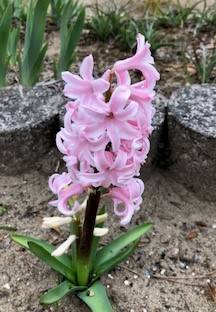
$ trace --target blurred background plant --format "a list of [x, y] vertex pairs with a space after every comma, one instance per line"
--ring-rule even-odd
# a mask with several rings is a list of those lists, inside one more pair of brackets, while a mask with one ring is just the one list
[[12, 8], [12, 4], [9, 3], [3, 11], [1, 11], [0, 30], [0, 87], [5, 86], [6, 84], [6, 76], [8, 68], [10, 57], [8, 54], [9, 39], [10, 35], [12, 18], [13, 9]]
[[54, 64], [54, 73], [56, 78], [61, 78], [61, 72], [70, 68], [70, 66], [73, 62], [75, 49], [80, 39], [81, 34], [84, 26], [85, 16], [85, 11], [83, 7], [79, 6], [79, 11], [76, 7], [76, 16], [78, 12], [77, 18], [73, 23], [74, 13], [74, 3], [69, 1], [68, 2], [63, 9], [62, 13], [60, 25], [60, 51], [58, 60]]
[[195, 28], [195, 32], [196, 32], [203, 29], [202, 28], [207, 26], [210, 27], [215, 28], [216, 26], [216, 3], [211, 5], [209, 5], [207, 4], [207, 0], [203, 0], [202, 2], [202, 6], [200, 9], [193, 12], [193, 17], [192, 17]]
[[95, 37], [104, 42], [110, 38], [114, 38], [118, 35], [119, 31], [119, 30], [124, 24], [127, 20], [131, 20], [127, 12], [127, 8], [128, 4], [127, 2], [124, 6], [118, 6], [115, 2], [111, 2], [109, 3], [104, 4], [106, 5], [100, 6], [97, 2], [93, 7], [93, 14], [91, 18], [89, 23], [89, 27], [92, 31]]
[[[162, 71], [166, 71], [170, 76], [177, 73], [170, 70], [164, 63], [170, 62], [172, 68], [182, 66], [181, 70], [189, 66], [185, 55], [189, 55], [193, 60], [190, 70], [198, 73], [190, 76], [191, 84], [195, 81], [213, 81], [214, 72], [216, 55], [209, 46], [209, 42], [216, 38], [216, 5], [209, 5], [209, 0], [175, 0], [115, 1], [98, 0], [87, 7], [87, 20], [85, 7], [80, 0], [0, 0], [0, 86], [18, 82], [28, 86], [34, 85], [41, 79], [60, 78], [62, 71], [70, 69], [77, 55], [78, 61], [81, 54], [92, 53], [97, 56], [105, 50], [112, 59], [112, 52], [120, 54], [127, 54], [135, 48], [135, 37], [138, 32], [144, 33], [145, 38], [151, 45], [152, 51]], [[76, 48], [80, 42], [80, 51], [76, 54]], [[182, 80], [187, 82], [187, 75], [183, 75]], [[195, 43], [197, 54], [191, 48]], [[201, 42], [205, 48], [199, 49]]]
[[80, 1], [76, 0], [50, 0], [51, 14], [52, 17], [55, 23], [60, 27], [63, 18], [64, 18], [66, 9], [69, 10], [68, 15], [67, 17], [71, 19], [72, 20], [78, 16], [83, 8], [82, 4], [80, 4]]
[[20, 36], [20, 28], [18, 27], [13, 27], [9, 35], [8, 48], [8, 52], [10, 64], [13, 66], [15, 66], [18, 60], [18, 53], [17, 55], [18, 44]]
[[13, 13], [12, 13], [14, 18], [19, 19], [24, 21], [26, 19], [27, 9], [26, 1], [20, 0], [0, 0], [0, 15], [1, 17], [7, 8], [10, 3], [13, 7]]
[[156, 22], [152, 19], [147, 18], [143, 20], [138, 20], [132, 19], [128, 21], [125, 22], [119, 29], [118, 33], [118, 37], [121, 48], [128, 51], [132, 50], [134, 47], [134, 37], [135, 39], [137, 33], [139, 32], [143, 34], [144, 34], [146, 41], [148, 41], [151, 45], [151, 49], [153, 54], [155, 54], [158, 49], [162, 47], [171, 46], [171, 44], [167, 42], [167, 40], [164, 35], [159, 32], [157, 26]]
[[33, 0], [29, 1], [21, 0], [0, 0], [0, 64], [0, 86], [6, 86], [6, 76], [10, 66], [14, 69], [18, 64], [19, 70], [19, 82], [26, 86], [31, 86], [38, 82], [40, 77], [48, 47], [48, 43], [45, 34], [47, 18], [50, 9], [53, 20], [59, 28], [60, 44], [60, 50], [57, 59], [53, 62], [54, 68], [54, 76], [59, 79], [61, 71], [69, 69], [74, 57], [75, 48], [79, 41], [84, 25], [85, 15], [85, 11], [82, 5], [76, 0]]
[[190, 1], [186, 4], [182, 4], [181, 0], [177, 0], [175, 4], [173, 1], [169, 1], [167, 5], [163, 8], [159, 6], [157, 11], [157, 21], [158, 25], [165, 27], [173, 27], [171, 26], [178, 27], [184, 27], [187, 22], [193, 17], [194, 12], [197, 7], [203, 0], [196, 1], [195, 3]]
[[49, 0], [45, 0], [41, 1], [39, 0], [35, 3], [31, 0], [29, 4], [27, 15], [24, 44], [22, 56], [19, 56], [20, 80], [23, 85], [27, 86], [31, 86], [35, 84], [39, 80], [39, 76], [42, 69], [44, 59], [48, 44], [43, 42], [47, 12]]
[[197, 78], [200, 83], [206, 83], [213, 82], [213, 80], [215, 80], [212, 76], [213, 71], [216, 67], [216, 46], [215, 41], [210, 47], [203, 44], [200, 45], [200, 49], [196, 49], [195, 45], [194, 47], [193, 45], [193, 52], [186, 55], [187, 59], [193, 64]]

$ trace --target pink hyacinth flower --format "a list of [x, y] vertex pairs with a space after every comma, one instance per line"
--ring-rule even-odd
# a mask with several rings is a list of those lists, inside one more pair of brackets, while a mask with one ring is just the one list
[[[140, 165], [145, 162], [150, 147], [149, 136], [152, 130], [152, 120], [155, 110], [152, 105], [152, 101], [155, 95], [154, 88], [156, 82], [159, 78], [159, 74], [154, 67], [154, 61], [150, 51], [150, 46], [141, 34], [137, 35], [137, 49], [135, 55], [124, 60], [117, 61], [113, 68], [109, 69], [98, 79], [93, 78], [93, 58], [91, 54], [82, 61], [80, 68], [80, 76], [67, 72], [61, 73], [65, 83], [64, 94], [72, 100], [66, 104], [66, 113], [64, 119], [64, 126], [57, 135], [56, 140], [57, 147], [63, 156], [68, 172], [60, 175], [55, 174], [50, 178], [49, 183], [51, 189], [59, 198], [51, 203], [58, 207], [59, 211], [64, 214], [70, 216], [80, 209], [80, 205], [76, 198], [91, 188], [101, 188], [111, 196], [114, 202], [114, 211], [121, 219], [121, 224], [124, 225], [130, 222], [132, 216], [139, 207], [142, 200], [141, 196], [145, 186], [142, 181], [134, 177], [139, 176]], [[133, 84], [130, 77], [130, 70], [140, 71], [143, 75], [143, 79]]]
[[120, 185], [118, 186], [124, 185], [127, 181], [133, 177], [135, 169], [134, 168], [134, 164], [127, 164], [127, 155], [124, 151], [119, 150], [116, 156], [112, 152], [104, 151], [100, 151], [95, 153], [94, 157], [95, 167], [98, 172], [94, 173], [90, 173], [80, 172], [80, 179], [83, 183], [90, 184], [96, 187], [100, 186], [100, 185], [107, 188], [111, 185]]
[[74, 214], [78, 211], [79, 207], [79, 202], [75, 200], [72, 207], [71, 206], [69, 202], [70, 199], [81, 194], [85, 191], [84, 187], [79, 183], [72, 183], [72, 181], [70, 175], [66, 173], [61, 173], [63, 174], [53, 174], [49, 179], [49, 186], [53, 193], [57, 195], [58, 199], [49, 203], [50, 204], [57, 207], [59, 211], [65, 215], [70, 216]]
[[115, 89], [112, 95], [110, 101], [106, 105], [106, 107], [103, 113], [96, 112], [86, 108], [86, 113], [83, 117], [83, 122], [87, 125], [86, 129], [87, 135], [95, 140], [107, 132], [108, 137], [112, 144], [112, 149], [114, 152], [119, 150], [120, 144], [120, 139], [131, 139], [135, 137], [137, 133], [137, 130], [129, 121], [134, 119], [137, 113], [138, 108], [138, 104], [134, 102], [128, 100], [130, 96], [130, 92], [126, 87], [120, 86]]
[[141, 105], [143, 105], [152, 101], [155, 95], [155, 90], [154, 92], [151, 88], [147, 88], [146, 85], [145, 81], [142, 81], [131, 84], [131, 78], [128, 71], [123, 71], [119, 72], [116, 72], [117, 82], [118, 85], [125, 86], [130, 90], [130, 99], [137, 102]]
[[139, 210], [141, 202], [142, 202], [142, 196], [141, 196], [144, 190], [144, 183], [139, 179], [135, 178], [130, 180], [126, 186], [122, 187], [115, 187], [111, 189], [110, 194], [111, 198], [113, 199], [114, 205], [114, 210], [115, 214], [121, 218], [120, 224], [125, 225], [129, 223], [135, 211]]
[[127, 58], [128, 59], [118, 61], [115, 63], [113, 68], [115, 72], [119, 73], [122, 72], [135, 69], [141, 71], [143, 75], [145, 78], [145, 86], [148, 88], [154, 88], [155, 85], [157, 80], [159, 80], [160, 76], [158, 72], [154, 67], [152, 64], [154, 64], [154, 60], [152, 56], [151, 55], [150, 49], [150, 45], [147, 41], [145, 44], [145, 39], [143, 35], [139, 34], [137, 36], [137, 50], [134, 56]]
[[98, 107], [93, 103], [98, 101], [102, 98], [102, 94], [109, 89], [110, 83], [102, 77], [98, 79], [94, 79], [93, 74], [93, 68], [94, 64], [92, 55], [88, 55], [90, 56], [85, 57], [80, 67], [80, 76], [71, 73], [67, 71], [62, 73], [62, 78], [66, 83], [64, 90], [64, 95], [72, 99], [76, 99], [88, 106], [92, 104], [94, 107]]

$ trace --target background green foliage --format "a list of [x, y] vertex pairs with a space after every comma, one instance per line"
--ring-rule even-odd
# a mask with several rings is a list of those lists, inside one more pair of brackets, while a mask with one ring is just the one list
[[47, 59], [52, 65], [54, 78], [59, 79], [62, 71], [69, 69], [75, 58], [75, 53], [84, 27], [89, 33], [89, 38], [101, 42], [109, 48], [110, 43], [122, 51], [131, 52], [135, 48], [136, 42], [135, 38], [138, 32], [144, 34], [145, 38], [151, 45], [151, 49], [156, 59], [160, 48], [172, 48], [173, 54], [182, 46], [181, 56], [184, 64], [188, 63], [193, 64], [196, 69], [198, 82], [214, 81], [211, 78], [215, 68], [215, 49], [205, 48], [189, 51], [183, 42], [171, 42], [169, 34], [178, 30], [193, 34], [192, 41], [197, 39], [204, 48], [206, 44], [199, 39], [204, 31], [209, 30], [214, 33], [216, 25], [216, 12], [215, 5], [209, 6], [206, 0], [188, 1], [184, 6], [180, 0], [146, 0], [137, 4], [141, 6], [137, 13], [129, 0], [124, 6], [115, 1], [108, 1], [99, 6], [98, 2], [87, 9], [92, 12], [86, 18], [85, 9], [79, 0], [4, 0], [0, 0], [0, 86], [5, 86], [7, 82], [7, 73], [18, 69], [18, 82], [28, 86], [33, 85], [40, 80], [42, 70], [44, 66], [44, 62], [47, 58], [48, 37], [52, 28], [58, 32], [60, 42], [55, 59]]

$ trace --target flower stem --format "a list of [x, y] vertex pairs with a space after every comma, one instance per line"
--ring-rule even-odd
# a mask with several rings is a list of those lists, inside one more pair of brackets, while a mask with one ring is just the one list
[[91, 261], [91, 250], [94, 230], [96, 217], [98, 209], [100, 198], [101, 195], [99, 190], [95, 189], [90, 193], [87, 203], [83, 228], [80, 240], [79, 248], [78, 252], [77, 273], [77, 275], [78, 285], [82, 286], [86, 286], [87, 285], [89, 281], [89, 277], [91, 266], [90, 259]]

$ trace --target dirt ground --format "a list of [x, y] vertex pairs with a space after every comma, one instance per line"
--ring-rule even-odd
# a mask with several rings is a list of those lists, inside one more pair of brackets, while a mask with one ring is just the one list
[[[139, 213], [133, 218], [133, 225], [147, 220], [155, 223], [154, 230], [147, 236], [143, 237], [142, 242], [133, 256], [125, 263], [118, 267], [108, 275], [104, 276], [103, 281], [106, 286], [116, 312], [178, 312], [216, 312], [215, 298], [216, 250], [215, 238], [216, 232], [216, 216], [215, 203], [205, 202], [200, 201], [183, 187], [170, 179], [168, 171], [161, 171], [155, 169], [149, 179], [145, 181], [146, 189], [144, 195], [143, 206]], [[58, 276], [38, 260], [18, 246], [11, 242], [10, 235], [7, 231], [0, 230], [0, 312], [58, 312], [87, 312], [87, 308], [74, 297], [70, 296], [61, 301], [61, 305], [45, 308], [39, 304], [39, 295], [56, 284]], [[55, 209], [46, 205], [52, 197], [47, 185], [47, 178], [56, 168], [58, 161], [56, 157], [49, 156], [38, 165], [37, 169], [19, 176], [10, 177], [0, 176], [0, 224], [15, 227], [20, 232], [40, 236], [56, 244], [63, 240], [66, 233], [57, 234], [57, 232], [41, 229], [42, 217], [56, 215]], [[108, 240], [115, 236], [117, 232], [123, 231], [113, 213], [110, 206], [108, 224], [111, 228], [110, 233], [106, 238]]]

